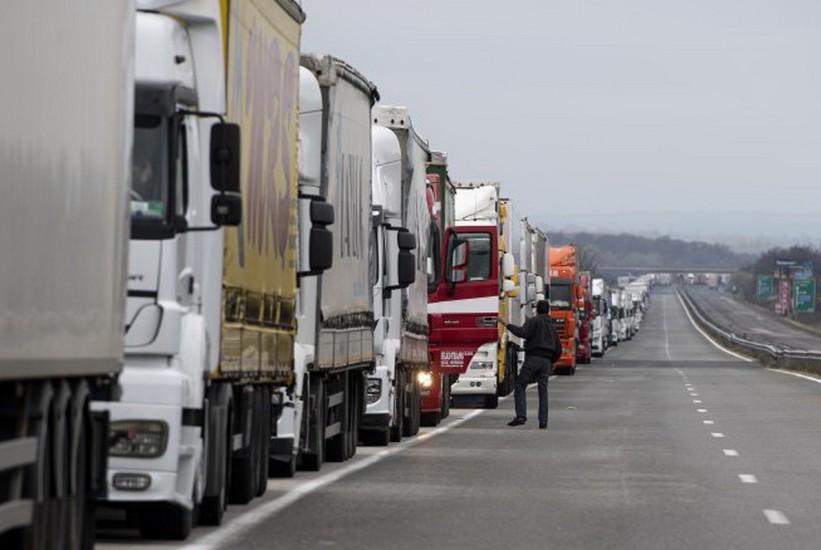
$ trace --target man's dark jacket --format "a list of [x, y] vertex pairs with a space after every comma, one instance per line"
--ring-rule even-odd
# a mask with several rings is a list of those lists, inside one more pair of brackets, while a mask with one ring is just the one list
[[551, 318], [545, 314], [538, 314], [533, 317], [529, 318], [521, 327], [513, 324], [508, 324], [507, 329], [513, 334], [525, 340], [524, 349], [527, 356], [536, 356], [545, 357], [556, 363], [560, 357], [562, 349], [561, 342], [558, 332]]

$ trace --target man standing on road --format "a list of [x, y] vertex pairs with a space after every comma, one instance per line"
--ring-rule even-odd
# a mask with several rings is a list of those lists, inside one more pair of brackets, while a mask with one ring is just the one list
[[548, 420], [548, 380], [552, 370], [552, 364], [560, 358], [562, 350], [558, 332], [549, 316], [550, 306], [548, 301], [540, 300], [536, 305], [537, 314], [529, 319], [521, 326], [505, 324], [500, 318], [499, 322], [509, 330], [512, 334], [525, 340], [525, 360], [516, 382], [514, 392], [516, 416], [508, 425], [517, 426], [525, 424], [526, 420], [526, 387], [535, 380], [538, 384], [539, 402], [538, 416], [540, 429], [546, 429]]

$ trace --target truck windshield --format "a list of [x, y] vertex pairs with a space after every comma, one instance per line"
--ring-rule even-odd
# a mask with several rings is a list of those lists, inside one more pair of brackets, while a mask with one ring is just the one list
[[549, 292], [549, 301], [552, 309], [570, 309], [572, 305], [572, 294], [570, 285], [551, 284]]
[[458, 238], [463, 241], [468, 241], [469, 245], [469, 254], [467, 268], [467, 281], [477, 281], [488, 280], [491, 278], [492, 266], [491, 243], [491, 235], [488, 233], [459, 233]]
[[169, 141], [168, 118], [151, 115], [135, 115], [132, 175], [131, 206], [132, 220], [153, 221], [165, 221], [168, 213], [169, 193]]

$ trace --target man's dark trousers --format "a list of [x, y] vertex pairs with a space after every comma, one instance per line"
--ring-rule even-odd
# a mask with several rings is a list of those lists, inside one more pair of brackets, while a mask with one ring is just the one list
[[538, 384], [539, 404], [538, 418], [540, 423], [546, 423], [548, 420], [548, 382], [551, 371], [551, 362], [549, 358], [537, 356], [527, 356], [517, 379], [514, 393], [516, 414], [517, 418], [524, 419], [527, 417], [526, 399], [526, 392], [527, 386], [535, 380]]

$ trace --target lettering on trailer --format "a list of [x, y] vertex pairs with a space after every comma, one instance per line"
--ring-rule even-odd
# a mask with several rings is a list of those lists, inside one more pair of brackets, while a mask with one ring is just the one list
[[440, 368], [445, 369], [461, 369], [465, 367], [476, 352], [461, 350], [448, 350], [440, 352]]
[[[242, 33], [235, 29], [230, 34], [237, 42], [247, 35], [247, 44], [237, 43], [234, 49], [236, 69], [234, 74], [233, 103], [243, 115], [251, 129], [250, 141], [242, 144], [249, 149], [248, 171], [246, 188], [247, 198], [244, 202], [246, 209], [242, 230], [237, 232], [239, 240], [239, 264], [245, 267], [244, 241], [261, 256], [273, 251], [284, 269], [288, 244], [292, 194], [292, 141], [289, 136], [293, 129], [289, 123], [296, 108], [296, 93], [298, 78], [298, 62], [293, 50], [283, 56], [278, 38], [273, 36], [267, 41], [257, 22], [248, 33]], [[242, 86], [247, 77], [247, 86]]]
[[362, 214], [363, 210], [362, 197], [364, 166], [363, 158], [357, 155], [343, 152], [342, 124], [339, 124], [337, 132], [337, 149], [338, 153], [336, 170], [337, 186], [339, 193], [340, 207], [338, 212], [341, 235], [340, 258], [352, 257], [361, 258], [365, 248], [366, 239], [363, 230]]

